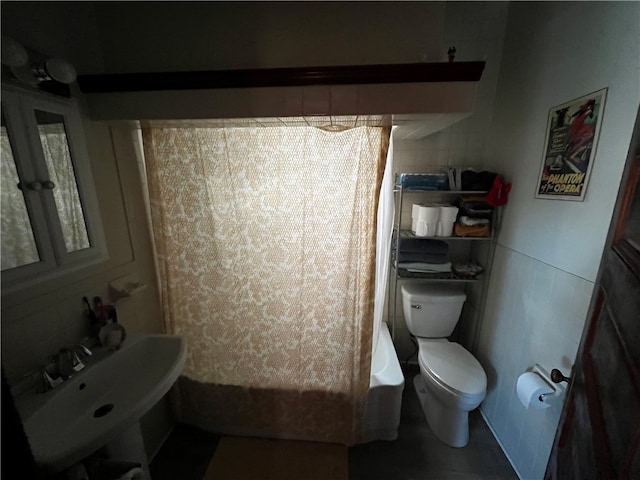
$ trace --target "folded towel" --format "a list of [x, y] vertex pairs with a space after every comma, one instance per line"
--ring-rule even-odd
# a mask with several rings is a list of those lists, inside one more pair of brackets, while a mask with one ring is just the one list
[[407, 236], [403, 233], [399, 239], [398, 250], [401, 252], [421, 252], [436, 255], [448, 255], [448, 245], [446, 242], [438, 240], [428, 240], [411, 236]]
[[436, 273], [451, 272], [452, 265], [450, 261], [444, 264], [433, 264], [421, 262], [404, 262], [398, 264], [398, 267], [405, 269], [411, 272]]
[[461, 216], [458, 220], [460, 224], [467, 226], [472, 226], [489, 224], [491, 220], [484, 218], [473, 218], [466, 216]]
[[474, 218], [490, 218], [493, 207], [486, 202], [486, 197], [474, 196], [463, 196], [458, 198], [457, 204], [460, 209], [462, 215], [468, 216]]
[[436, 264], [441, 264], [445, 263], [449, 261], [448, 255], [436, 255], [428, 253], [422, 252], [407, 252], [399, 251], [398, 254], [398, 262], [420, 262]]

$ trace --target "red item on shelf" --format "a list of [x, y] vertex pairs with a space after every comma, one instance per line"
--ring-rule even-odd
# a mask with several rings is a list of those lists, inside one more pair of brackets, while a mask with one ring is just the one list
[[508, 200], [508, 195], [511, 189], [511, 183], [503, 183], [502, 177], [498, 175], [495, 179], [493, 185], [491, 189], [487, 194], [486, 201], [489, 205], [494, 206], [502, 206], [506, 204]]

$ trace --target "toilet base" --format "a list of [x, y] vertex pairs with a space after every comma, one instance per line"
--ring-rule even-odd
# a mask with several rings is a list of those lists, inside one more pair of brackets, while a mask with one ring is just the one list
[[414, 377], [414, 387], [419, 399], [428, 424], [436, 437], [444, 443], [457, 448], [466, 446], [469, 440], [468, 417], [468, 412], [463, 410], [446, 407], [429, 392], [422, 374], [419, 374]]

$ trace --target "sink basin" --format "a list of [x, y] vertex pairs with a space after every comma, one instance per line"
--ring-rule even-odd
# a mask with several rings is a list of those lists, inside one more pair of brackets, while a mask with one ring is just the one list
[[110, 353], [103, 347], [99, 348], [87, 360], [88, 366], [62, 385], [44, 394], [34, 394], [24, 399], [19, 398], [17, 404], [36, 461], [47, 473], [57, 473], [80, 461], [115, 438], [138, 421], [170, 388], [179, 376], [186, 358], [186, 343], [181, 337], [166, 335], [140, 335], [130, 334], [120, 349]]

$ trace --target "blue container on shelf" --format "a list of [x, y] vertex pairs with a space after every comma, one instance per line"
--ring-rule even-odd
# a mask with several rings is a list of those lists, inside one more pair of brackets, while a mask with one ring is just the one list
[[413, 190], [418, 191], [428, 191], [449, 190], [448, 173], [434, 172], [432, 173], [403, 173], [398, 175], [398, 183], [405, 191], [409, 191]]

